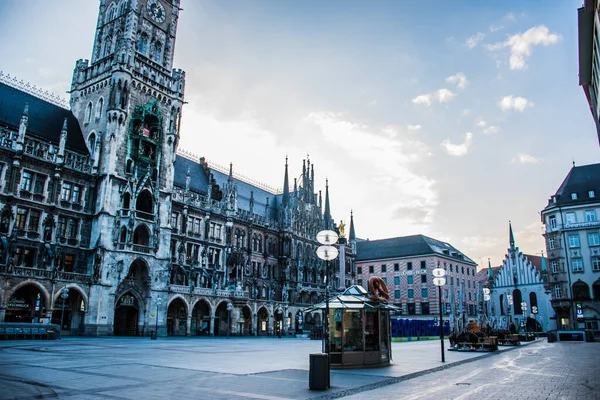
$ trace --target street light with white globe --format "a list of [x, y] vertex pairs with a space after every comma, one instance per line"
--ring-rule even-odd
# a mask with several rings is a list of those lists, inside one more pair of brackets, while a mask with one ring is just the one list
[[437, 268], [433, 269], [432, 273], [434, 277], [433, 281], [434, 285], [438, 287], [439, 301], [439, 314], [440, 334], [441, 356], [441, 361], [445, 363], [444, 344], [443, 319], [442, 306], [442, 288], [446, 283], [446, 279], [445, 277], [446, 273], [445, 269], [439, 268], [439, 264]]
[[326, 261], [325, 292], [325, 298], [326, 304], [325, 317], [323, 320], [323, 333], [325, 349], [325, 353], [329, 354], [329, 297], [330, 273], [329, 262], [337, 257], [339, 253], [337, 249], [333, 245], [337, 243], [338, 239], [338, 236], [336, 232], [329, 230], [323, 230], [318, 233], [316, 237], [318, 242], [322, 244], [317, 250], [316, 253], [319, 258]]

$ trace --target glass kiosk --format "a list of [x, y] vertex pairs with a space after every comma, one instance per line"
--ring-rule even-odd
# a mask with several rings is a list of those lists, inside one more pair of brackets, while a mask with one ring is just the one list
[[[394, 306], [381, 301], [374, 301], [368, 296], [367, 292], [363, 287], [356, 285], [347, 289], [340, 295], [330, 298], [329, 302], [330, 314], [330, 327], [329, 348], [331, 368], [368, 367], [386, 366], [390, 364], [391, 356], [390, 313], [398, 309]], [[312, 309], [325, 313], [325, 303], [321, 303]]]

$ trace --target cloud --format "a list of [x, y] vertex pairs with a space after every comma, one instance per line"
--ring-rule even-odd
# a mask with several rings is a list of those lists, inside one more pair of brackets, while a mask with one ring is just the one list
[[430, 106], [434, 100], [440, 103], [447, 103], [453, 100], [456, 94], [448, 89], [442, 88], [432, 93], [420, 95], [412, 99], [412, 101], [414, 104]]
[[511, 70], [521, 70], [527, 68], [527, 64], [525, 58], [531, 55], [531, 51], [532, 47], [540, 45], [547, 46], [557, 44], [561, 37], [559, 34], [551, 33], [545, 25], [539, 25], [529, 29], [524, 32], [510, 36], [506, 41], [492, 44], [486, 45], [486, 49], [490, 51], [496, 51], [505, 48], [510, 48], [509, 66]]
[[447, 77], [446, 80], [449, 83], [454, 83], [460, 89], [464, 89], [467, 85], [469, 82], [466, 77], [463, 73], [460, 72], [452, 76]]
[[[334, 152], [344, 154], [344, 163], [352, 165], [360, 165], [368, 180], [376, 182], [381, 193], [376, 202], [382, 213], [387, 213], [394, 218], [419, 225], [432, 222], [432, 217], [438, 202], [435, 181], [423, 175], [419, 163], [427, 161], [430, 152], [424, 143], [407, 138], [411, 137], [399, 129], [389, 126], [381, 128], [352, 121], [344, 114], [325, 112], [312, 112], [306, 117], [307, 121], [317, 126], [323, 139], [330, 145], [340, 149]], [[398, 203], [410, 209], [410, 213], [398, 212]]]
[[470, 131], [465, 134], [465, 141], [460, 144], [455, 144], [451, 143], [449, 139], [445, 139], [440, 145], [445, 148], [446, 152], [450, 155], [457, 156], [462, 156], [467, 154], [469, 148], [472, 142], [473, 135]]
[[410, 125], [409, 123], [408, 128], [408, 129], [413, 131], [417, 131], [422, 129], [422, 126], [418, 124], [416, 125]]
[[474, 48], [485, 38], [485, 34], [481, 32], [478, 32], [466, 40], [465, 44], [469, 49], [473, 49]]
[[431, 95], [427, 94], [428, 95], [420, 95], [412, 99], [412, 102], [416, 104], [423, 105], [427, 105], [427, 106], [431, 105], [431, 98], [430, 100]]
[[536, 164], [540, 162], [540, 160], [533, 156], [525, 153], [519, 153], [516, 157], [511, 160], [511, 162], [515, 163], [528, 164]]
[[490, 126], [486, 128], [483, 131], [484, 134], [489, 134], [487, 135], [495, 134], [499, 132], [501, 128], [498, 126]]
[[535, 104], [530, 100], [520, 96], [508, 95], [510, 96], [505, 96], [499, 101], [498, 106], [504, 111], [517, 110], [515, 111], [523, 112], [527, 107], [531, 107]]
[[483, 128], [484, 127], [487, 125], [487, 122], [480, 117], [478, 118], [477, 118], [475, 123], [477, 127]]

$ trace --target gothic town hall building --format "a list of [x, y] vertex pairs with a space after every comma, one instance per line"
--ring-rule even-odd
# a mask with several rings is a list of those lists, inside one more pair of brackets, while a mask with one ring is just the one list
[[[315, 172], [310, 160], [304, 160], [298, 179], [288, 179], [288, 161], [282, 169], [283, 190], [278, 192], [235, 175], [232, 167], [223, 169], [178, 150], [180, 120], [184, 102], [185, 72], [172, 67], [180, 0], [101, 0], [91, 60], [77, 60], [72, 78], [70, 107], [65, 107], [3, 74], [0, 78], [0, 321], [62, 323], [63, 333], [90, 335], [148, 335], [156, 328], [159, 335], [264, 335], [301, 332], [321, 323], [317, 315], [303, 314], [305, 308], [324, 299], [325, 264], [316, 257], [316, 232], [326, 228], [335, 229], [330, 211], [328, 185], [324, 196], [315, 191]], [[352, 220], [348, 247], [344, 246], [343, 266], [331, 265], [333, 287], [347, 286], [354, 278], [355, 238]]]

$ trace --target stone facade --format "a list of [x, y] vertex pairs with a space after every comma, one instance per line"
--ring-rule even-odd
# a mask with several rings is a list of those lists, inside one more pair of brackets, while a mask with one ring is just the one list
[[[0, 82], [4, 100], [20, 110], [20, 116], [0, 119], [0, 159], [2, 182], [0, 189], [0, 321], [62, 321], [64, 330], [73, 334], [100, 335], [147, 335], [154, 329], [161, 335], [269, 335], [280, 329], [285, 332], [302, 332], [320, 321], [302, 310], [323, 299], [325, 266], [316, 256], [316, 233], [324, 228], [336, 229], [329, 211], [329, 196], [326, 190], [324, 211], [321, 193], [315, 193], [314, 165], [305, 159], [301, 177], [290, 185], [286, 159], [282, 192], [259, 185], [214, 165], [178, 149], [180, 118], [184, 102], [185, 72], [172, 66], [180, 2], [176, 0], [101, 1], [91, 61], [77, 60], [71, 87], [70, 111], [24, 91], [12, 82]], [[344, 251], [348, 282], [352, 281], [355, 252], [351, 246]], [[63, 288], [68, 288], [68, 298], [62, 299]], [[340, 267], [332, 268], [334, 282]], [[59, 119], [60, 126], [48, 123]]]

